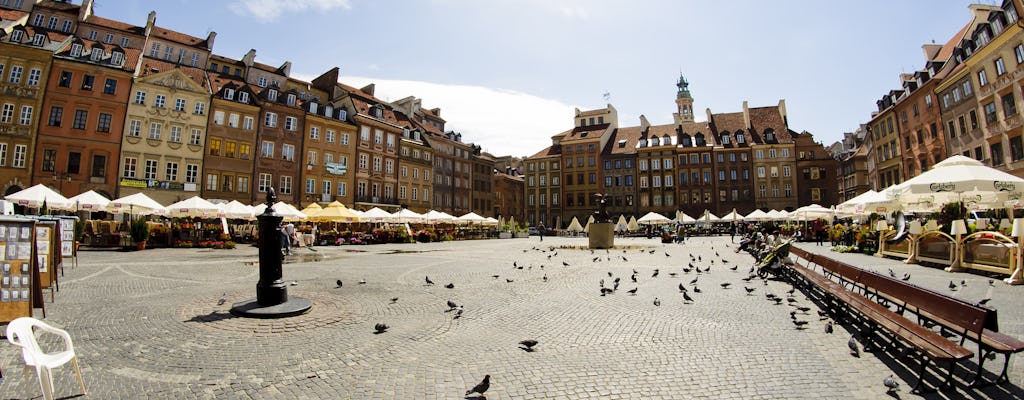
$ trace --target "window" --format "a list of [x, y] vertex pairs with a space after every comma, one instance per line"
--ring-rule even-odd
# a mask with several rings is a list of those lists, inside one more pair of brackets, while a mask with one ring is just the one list
[[[262, 87], [266, 87], [267, 85], [267, 79], [264, 77], [259, 77], [257, 80], [257, 86]], [[261, 190], [261, 192], [263, 191], [265, 190]]]
[[1015, 57], [1018, 65], [1024, 63], [1024, 44], [1018, 44], [1014, 49]]
[[791, 175], [791, 167], [789, 166], [783, 166], [783, 176], [786, 177], [790, 177]]
[[979, 161], [984, 159], [983, 148], [980, 146], [978, 146], [974, 148], [974, 158]]
[[267, 192], [267, 189], [272, 186], [272, 175], [265, 173], [260, 173], [258, 179], [258, 192]]
[[197, 181], [199, 170], [199, 166], [196, 164], [186, 164], [186, 170], [185, 183], [189, 183], [193, 184], [197, 183]]
[[[239, 114], [233, 113], [231, 113], [228, 118], [228, 126], [229, 126], [233, 128], [237, 128], [239, 125], [238, 126], [239, 118]], [[219, 122], [223, 122], [223, 115], [221, 115], [221, 121]], [[216, 111], [219, 112], [221, 111]]]
[[288, 194], [292, 193], [292, 176], [280, 176], [280, 194]]
[[107, 78], [104, 85], [103, 92], [104, 94], [108, 94], [112, 95], [116, 94], [116, 90], [117, 82], [115, 79]]
[[174, 48], [171, 46], [167, 46], [164, 48], [164, 52], [163, 59], [166, 60], [171, 60], [172, 56], [173, 56]]
[[237, 187], [236, 185], [237, 192], [242, 193], [247, 193], [249, 189], [248, 184], [248, 177], [241, 177], [241, 176], [237, 178]]
[[56, 160], [57, 152], [56, 150], [48, 150], [44, 150], [41, 169], [45, 172], [50, 172], [55, 171], [55, 164]]
[[974, 109], [969, 110], [969, 114], [971, 125], [971, 129], [977, 129], [978, 127], [978, 121], [976, 113]]
[[142, 91], [137, 91], [135, 94], [134, 103], [137, 104], [145, 104], [146, 92]]
[[11, 123], [13, 120], [15, 105], [10, 103], [5, 103], [3, 106], [2, 113], [0, 113], [0, 123]]
[[967, 80], [963, 82], [962, 86], [963, 92], [965, 96], [968, 96], [972, 94], [972, 90], [971, 83], [969, 80]]
[[9, 77], [9, 83], [16, 84], [20, 83], [23, 71], [23, 67], [16, 65], [12, 66]]
[[63, 108], [58, 106], [52, 106], [50, 110], [48, 121], [48, 126], [53, 126], [57, 127], [61, 126], [61, 122], [62, 118]]
[[775, 178], [776, 178], [779, 176], [778, 171], [778, 167], [774, 166], [773, 166], [771, 167], [770, 168], [770, 177]]
[[979, 85], [983, 87], [987, 85], [988, 83], [987, 75], [985, 70], [983, 69], [977, 73], [979, 81]]
[[93, 89], [94, 81], [95, 80], [94, 76], [86, 74], [87, 75], [83, 75], [83, 77], [81, 87], [82, 90], [90, 91]]
[[996, 112], [994, 102], [990, 102], [985, 104], [983, 108], [984, 109], [986, 122], [987, 124], [991, 124], [997, 121]]
[[171, 126], [170, 131], [169, 138], [169, 142], [174, 143], [181, 143], [182, 129], [180, 126]]
[[1013, 115], [1017, 113], [1014, 96], [1012, 91], [1002, 97], [1002, 103], [1004, 114], [1004, 118]]
[[387, 140], [386, 144], [388, 148], [394, 148], [396, 144], [395, 138], [394, 134], [389, 133], [387, 136]]
[[374, 133], [374, 143], [377, 144], [382, 144], [383, 142], [383, 133], [381, 130], [377, 129]]
[[14, 30], [13, 30], [10, 36], [10, 41], [13, 42], [18, 43], [22, 42], [24, 31], [16, 29]]
[[297, 119], [294, 117], [289, 116], [285, 118], [285, 129], [289, 131], [295, 131], [297, 128]]
[[307, 160], [308, 164], [315, 165], [317, 164], [317, 155], [318, 155], [317, 151], [313, 150], [309, 150], [307, 153]]
[[50, 30], [56, 30], [58, 21], [58, 18], [55, 16], [51, 16], [49, 19], [46, 27]]
[[71, 82], [73, 78], [73, 73], [66, 71], [62, 71], [58, 83], [59, 87], [67, 88], [71, 88]]
[[[346, 182], [338, 182], [337, 191], [337, 195], [342, 197], [347, 196], [347, 186]], [[424, 193], [424, 197], [426, 198], [427, 197], [426, 190], [425, 188]]]
[[123, 165], [123, 176], [129, 178], [135, 178], [136, 176], [137, 163], [137, 159], [133, 157], [125, 157]]
[[261, 157], [268, 158], [274, 158], [274, 142], [268, 141], [262, 141], [261, 146]]
[[166, 101], [166, 97], [167, 96], [158, 94], [156, 95], [155, 96], [154, 107], [159, 108], [164, 108], [165, 106]]
[[135, 137], [139, 137], [141, 132], [141, 120], [129, 120], [128, 136]]
[[199, 61], [199, 54], [195, 52], [192, 55], [190, 62], [190, 66], [194, 67], [198, 67]]
[[175, 101], [174, 110], [177, 111], [185, 111], [186, 103], [185, 99], [179, 98], [178, 97]]
[[1014, 162], [1024, 159], [1024, 143], [1021, 136], [1016, 136], [1011, 138], [1010, 138], [1009, 142], [1011, 151], [1011, 157]]
[[315, 192], [316, 187], [316, 183], [315, 179], [309, 178], [307, 178], [305, 186], [305, 193], [310, 194], [316, 193]]
[[278, 117], [276, 113], [268, 112], [266, 113], [265, 114], [265, 120], [264, 122], [265, 126], [270, 127], [276, 127], [277, 125], [277, 119]]
[[[39, 14], [37, 13], [34, 18], [32, 24], [34, 26], [42, 26], [45, 17], [43, 14]], [[7, 1], [3, 2], [3, 5], [7, 5]]]
[[925, 95], [924, 99], [926, 106], [927, 109], [930, 109], [932, 107], [933, 103], [932, 97], [930, 93]]
[[119, 66], [123, 65], [124, 61], [124, 55], [123, 53], [118, 51], [114, 51], [112, 54], [111, 59], [111, 63], [114, 65]]
[[162, 125], [159, 123], [153, 122], [150, 127], [148, 139], [156, 140], [160, 140], [162, 131]]
[[996, 143], [990, 145], [991, 162], [993, 166], [1003, 165], [1004, 161], [1003, 155], [1002, 142]]
[[149, 180], [157, 180], [157, 160], [146, 160], [145, 163], [144, 175], [144, 179]]
[[997, 76], [1001, 76], [1006, 73], [1006, 69], [1004, 63], [1003, 58], [999, 57], [1001, 58], [996, 59], [994, 63], [995, 65]]
[[178, 162], [167, 162], [165, 168], [165, 177], [167, 181], [177, 181], [178, 167]]
[[7, 151], [7, 144], [5, 143], [0, 143], [0, 166], [2, 166], [6, 165]]
[[26, 84], [29, 86], [38, 86], [40, 80], [41, 74], [41, 70], [34, 68], [30, 70], [28, 78]]
[[757, 168], [757, 174], [758, 178], [763, 178], [766, 176], [765, 171], [765, 167], [761, 166], [760, 166], [758, 167]]
[[[328, 143], [334, 143], [336, 138], [336, 132], [332, 130], [328, 129], [326, 130], [325, 141]], [[342, 144], [347, 145], [348, 143], [348, 135], [344, 133], [343, 137], [344, 141]]]
[[129, 39], [126, 37], [122, 37], [120, 44], [121, 47], [128, 47], [130, 43]]
[[97, 126], [97, 132], [109, 133], [111, 129], [112, 115], [107, 113], [99, 113], [99, 116]]
[[724, 181], [725, 179], [725, 170], [718, 170], [718, 180], [720, 181]]
[[216, 191], [218, 186], [217, 185], [218, 175], [216, 174], [207, 174], [206, 183], [206, 190], [211, 191]]
[[240, 143], [238, 149], [238, 158], [248, 160], [249, 158], [250, 148], [250, 144], [246, 143]]
[[88, 110], [76, 110], [73, 122], [73, 129], [77, 129], [82, 130], [86, 129], [87, 120], [88, 116]]
[[196, 128], [192, 128], [194, 129], [191, 129], [189, 145], [201, 145], [201, 130]]
[[240, 92], [239, 94], [238, 101], [242, 103], [248, 104], [249, 102], [249, 93], [247, 92]]
[[284, 144], [282, 147], [282, 159], [289, 161], [294, 161], [294, 154], [295, 146], [290, 144]]

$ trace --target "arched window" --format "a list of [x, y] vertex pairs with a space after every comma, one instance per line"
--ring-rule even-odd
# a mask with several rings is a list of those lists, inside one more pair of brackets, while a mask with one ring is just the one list
[[662, 145], [669, 145], [672, 143], [671, 140], [671, 136], [667, 134], [664, 134], [662, 138]]
[[723, 133], [721, 136], [721, 143], [724, 145], [730, 145], [730, 137], [728, 133]]
[[684, 147], [692, 147], [691, 136], [685, 133], [681, 135], [681, 140], [683, 148]]
[[769, 129], [765, 131], [765, 141], [768, 142], [776, 142], [776, 137], [773, 129]]
[[745, 142], [745, 136], [744, 136], [742, 131], [739, 130], [735, 132], [736, 140], [737, 144], [744, 144]]

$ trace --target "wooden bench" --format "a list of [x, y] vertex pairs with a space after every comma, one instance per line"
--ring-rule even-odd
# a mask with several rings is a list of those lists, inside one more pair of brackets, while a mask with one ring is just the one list
[[858, 268], [838, 263], [825, 268], [820, 257], [794, 247], [790, 251], [791, 255], [807, 260], [809, 265], [813, 263], [822, 265], [825, 270], [841, 278], [838, 282], [799, 264], [790, 265], [789, 270], [793, 272], [795, 278], [811, 284], [823, 294], [821, 300], [837, 309], [849, 309], [861, 316], [868, 329], [860, 334], [867, 350], [877, 327], [881, 327], [897, 339], [918, 350], [920, 364], [917, 381], [912, 388], [912, 393], [920, 393], [924, 391], [925, 373], [930, 362], [946, 364], [946, 376], [942, 386], [950, 387], [952, 383], [952, 372], [956, 362], [969, 358], [974, 354], [970, 350], [949, 340], [937, 333], [868, 298], [847, 285], [854, 286], [864, 271]]
[[970, 339], [979, 345], [978, 364], [972, 387], [982, 383], [983, 363], [993, 353], [1004, 354], [1004, 366], [994, 383], [1008, 382], [1008, 366], [1011, 355], [1024, 350], [1024, 342], [1011, 336], [998, 332], [998, 318], [996, 310], [974, 304], [876, 272], [861, 269], [821, 255], [811, 255], [800, 249], [800, 258], [806, 258], [809, 263], [820, 264], [825, 272], [838, 275], [842, 281], [848, 282], [852, 289], [858, 290], [867, 297], [873, 297], [875, 301], [895, 305], [898, 313], [911, 312], [916, 316], [919, 324], [938, 324], [945, 330], [953, 331], [961, 337], [959, 345], [963, 345], [965, 339]]

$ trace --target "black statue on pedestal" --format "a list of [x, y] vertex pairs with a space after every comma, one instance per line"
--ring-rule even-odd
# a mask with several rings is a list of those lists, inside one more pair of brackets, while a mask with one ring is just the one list
[[599, 193], [594, 193], [593, 197], [597, 198], [597, 202], [599, 206], [598, 210], [594, 212], [594, 218], [596, 223], [610, 223], [610, 217], [606, 210], [607, 204], [607, 196]]

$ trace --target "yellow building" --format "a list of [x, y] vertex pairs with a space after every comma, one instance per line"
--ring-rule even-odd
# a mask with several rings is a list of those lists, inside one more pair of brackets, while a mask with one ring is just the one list
[[903, 90], [893, 90], [877, 102], [879, 110], [868, 124], [872, 147], [869, 151], [875, 162], [876, 166], [873, 176], [869, 178], [873, 183], [873, 189], [880, 191], [890, 186], [902, 182], [901, 170], [903, 170], [902, 163], [899, 126], [896, 122], [896, 115], [894, 109], [894, 104], [903, 94]]
[[207, 76], [202, 69], [182, 66], [145, 58], [134, 79], [127, 114], [122, 144], [119, 192], [120, 196], [141, 192], [165, 205], [199, 194], [199, 175], [203, 168], [204, 144], [207, 128], [208, 108], [211, 97]]
[[0, 31], [0, 188], [6, 196], [29, 186], [33, 161], [35, 137], [38, 130], [42, 103], [55, 47], [62, 45], [65, 35], [50, 33], [35, 27], [14, 24]]

